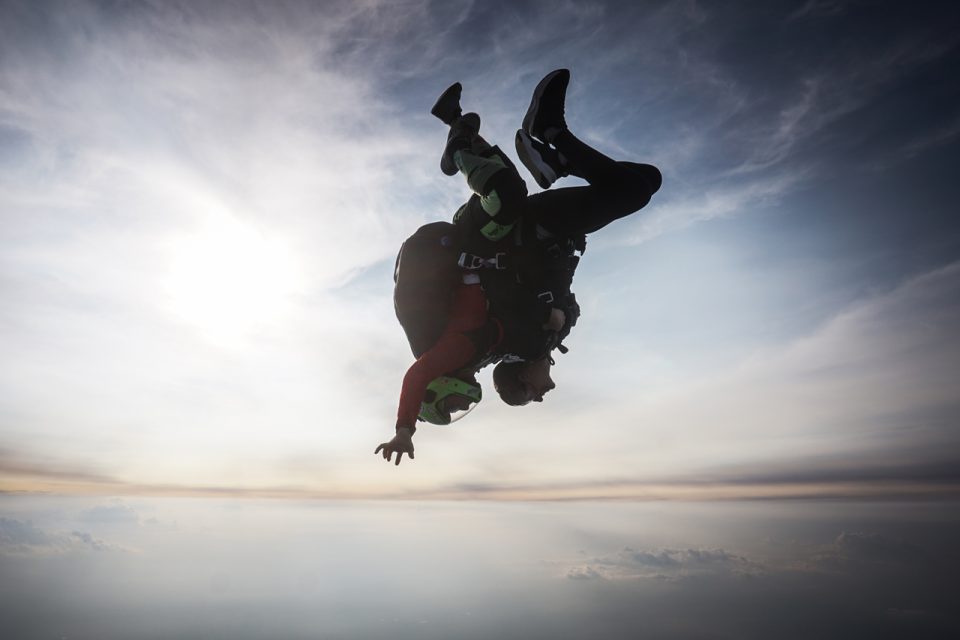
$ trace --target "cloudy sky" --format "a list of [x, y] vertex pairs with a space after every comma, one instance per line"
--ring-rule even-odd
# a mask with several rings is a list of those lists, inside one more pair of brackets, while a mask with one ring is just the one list
[[[810, 1], [769, 3], [364, 1], [349, 2], [1, 2], [0, 25], [0, 487], [6, 490], [123, 494], [221, 493], [342, 497], [633, 497], [957, 493], [960, 359], [960, 180], [960, 13], [952, 3]], [[558, 66], [572, 69], [566, 119], [575, 134], [616, 158], [659, 165], [665, 184], [647, 208], [593, 236], [574, 283], [584, 314], [554, 372], [558, 387], [542, 405], [508, 409], [492, 395], [463, 423], [418, 431], [416, 460], [394, 468], [372, 454], [392, 434], [401, 379], [412, 358], [391, 307], [391, 270], [398, 244], [422, 223], [448, 218], [469, 193], [460, 178], [445, 178], [437, 167], [446, 131], [427, 111], [439, 92], [455, 80], [464, 83], [464, 107], [481, 113], [485, 137], [509, 148], [536, 81]]]

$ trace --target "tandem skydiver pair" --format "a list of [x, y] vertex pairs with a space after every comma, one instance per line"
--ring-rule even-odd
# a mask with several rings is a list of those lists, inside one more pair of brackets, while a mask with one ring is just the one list
[[[388, 462], [396, 452], [398, 465], [404, 453], [414, 459], [413, 435], [418, 421], [447, 425], [473, 408], [483, 397], [476, 375], [481, 368], [494, 363], [494, 385], [502, 400], [513, 407], [540, 401], [555, 385], [550, 374], [553, 350], [566, 351], [563, 341], [579, 318], [579, 306], [571, 289], [574, 272], [586, 245], [586, 236], [644, 207], [661, 186], [661, 173], [653, 165], [613, 160], [576, 138], [565, 125], [565, 100], [571, 73], [563, 68], [547, 74], [536, 87], [515, 141], [518, 157], [544, 191], [529, 196], [526, 185], [509, 157], [480, 136], [480, 116], [461, 112], [461, 84], [455, 83], [440, 95], [431, 112], [450, 127], [440, 169], [447, 175], [463, 174], [474, 195], [456, 211], [451, 222], [425, 224], [402, 245], [395, 267], [394, 305], [416, 360], [404, 375], [394, 438], [376, 448]], [[588, 185], [553, 189], [549, 187], [565, 176], [581, 177]]]

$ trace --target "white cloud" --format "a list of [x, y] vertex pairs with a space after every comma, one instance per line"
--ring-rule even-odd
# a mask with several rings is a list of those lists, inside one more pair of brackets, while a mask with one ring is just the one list
[[69, 532], [49, 532], [39, 528], [29, 521], [20, 521], [12, 518], [0, 517], [0, 554], [11, 555], [41, 555], [111, 551], [125, 551], [122, 547], [99, 539], [87, 532], [74, 530]]
[[615, 555], [595, 558], [589, 564], [571, 567], [565, 577], [574, 580], [616, 579], [621, 580], [652, 579], [674, 579], [710, 575], [756, 575], [764, 570], [761, 565], [743, 556], [731, 553], [722, 549], [702, 549], [698, 548], [676, 549], [669, 548], [644, 550], [625, 547]]
[[115, 500], [109, 503], [94, 506], [81, 512], [80, 519], [85, 522], [101, 524], [140, 524], [141, 519], [136, 510], [122, 501]]

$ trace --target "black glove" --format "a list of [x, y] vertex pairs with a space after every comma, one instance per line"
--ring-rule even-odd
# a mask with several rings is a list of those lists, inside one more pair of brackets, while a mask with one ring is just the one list
[[580, 307], [576, 300], [574, 293], [570, 293], [564, 301], [564, 311], [566, 315], [566, 323], [559, 333], [559, 338], [558, 342], [562, 342], [569, 334], [571, 330], [576, 324], [581, 312]]

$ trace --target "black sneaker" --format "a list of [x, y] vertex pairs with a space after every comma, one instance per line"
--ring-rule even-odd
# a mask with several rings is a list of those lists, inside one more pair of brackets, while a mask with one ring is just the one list
[[441, 171], [448, 176], [456, 175], [459, 170], [454, 161], [453, 155], [458, 151], [471, 148], [473, 141], [478, 135], [481, 122], [478, 114], [470, 112], [457, 118], [451, 124], [445, 149], [441, 159]]
[[458, 81], [446, 89], [437, 100], [431, 109], [431, 114], [435, 116], [449, 126], [461, 115], [460, 99], [462, 90], [462, 86]]
[[569, 174], [563, 166], [557, 151], [546, 144], [532, 138], [522, 130], [518, 130], [515, 139], [516, 149], [521, 162], [525, 165], [541, 188], [548, 189], [557, 179]]
[[552, 135], [558, 130], [567, 129], [564, 117], [564, 107], [565, 95], [571, 73], [566, 69], [559, 69], [546, 75], [535, 88], [530, 105], [522, 123], [522, 130], [529, 135], [544, 142], [551, 142], [545, 137], [548, 132]]

